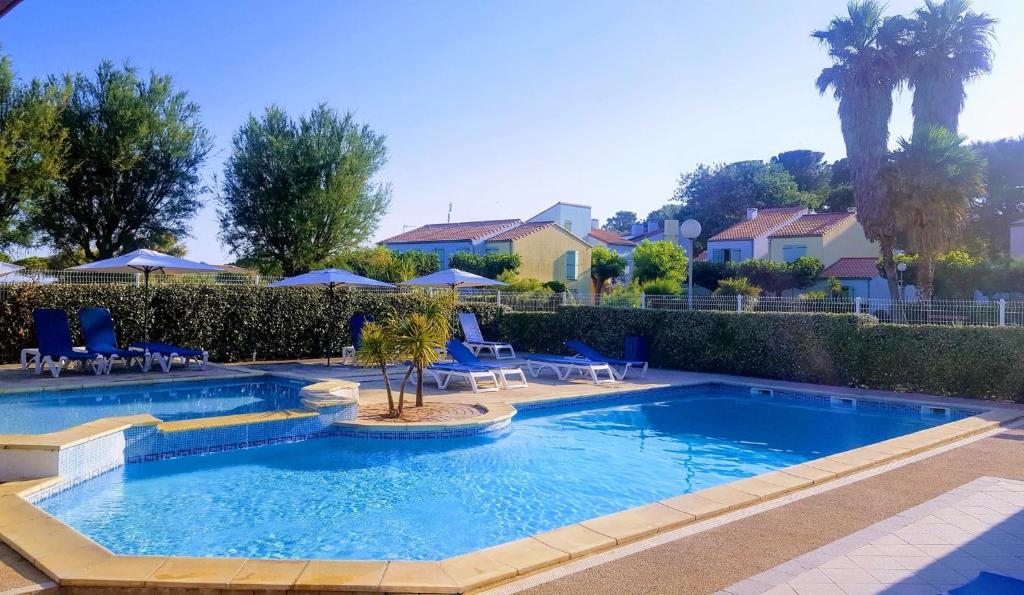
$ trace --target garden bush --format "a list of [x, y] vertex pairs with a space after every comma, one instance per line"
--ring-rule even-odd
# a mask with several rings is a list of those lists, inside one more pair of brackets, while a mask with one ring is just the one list
[[[367, 312], [378, 318], [405, 315], [420, 309], [427, 297], [424, 293], [381, 293], [337, 288], [332, 299], [324, 288], [272, 288], [252, 286], [168, 284], [150, 287], [150, 339], [200, 347], [208, 350], [214, 361], [228, 362], [258, 359], [285, 359], [323, 356], [333, 324], [334, 352], [339, 354], [342, 346], [352, 344], [348, 321], [355, 312]], [[111, 309], [120, 343], [124, 344], [143, 339], [144, 289], [130, 285], [70, 285], [18, 285], [0, 293], [0, 359], [7, 362], [15, 360], [21, 348], [35, 345], [31, 319], [31, 309], [38, 307], [58, 307], [68, 311], [76, 344], [82, 344], [76, 310], [88, 306], [101, 306]], [[491, 324], [503, 307], [483, 304], [460, 304], [458, 309], [477, 312], [482, 324]]]
[[750, 313], [650, 310], [620, 308], [570, 307], [551, 313], [505, 313], [491, 321], [490, 332], [511, 342], [521, 351], [566, 353], [562, 340], [579, 337], [611, 356], [622, 356], [625, 336], [640, 335], [649, 337], [651, 366], [683, 370], [731, 374], [783, 380], [968, 397], [1006, 399], [1024, 402], [1024, 367], [1018, 364], [1024, 357], [1024, 327], [964, 327], [921, 325], [886, 325], [867, 315], [810, 313]]

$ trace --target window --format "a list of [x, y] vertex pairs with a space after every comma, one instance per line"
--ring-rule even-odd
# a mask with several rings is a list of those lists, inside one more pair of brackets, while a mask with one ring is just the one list
[[579, 276], [578, 251], [567, 251], [566, 256], [567, 269], [566, 276], [567, 280], [577, 280]]
[[488, 255], [497, 254], [502, 250], [498, 247], [489, 246], [487, 247], [486, 248], [486, 254]]
[[448, 264], [445, 258], [445, 253], [443, 248], [434, 248], [433, 251], [437, 256], [441, 268], [447, 268]]
[[739, 249], [712, 249], [712, 261], [720, 263], [729, 262], [736, 262], [742, 260], [742, 251]]
[[807, 255], [807, 245], [787, 245], [783, 247], [783, 260], [788, 263], [794, 262], [797, 259]]
[[572, 230], [572, 221], [568, 219], [567, 218], [564, 222], [563, 226], [566, 230], [571, 232]]

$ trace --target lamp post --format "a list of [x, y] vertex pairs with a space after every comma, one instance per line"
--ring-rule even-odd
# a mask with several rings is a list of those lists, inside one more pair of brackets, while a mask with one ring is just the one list
[[904, 299], [904, 273], [907, 269], [907, 265], [904, 261], [897, 264], [896, 268], [898, 272], [898, 286], [899, 300], [902, 302]]
[[688, 300], [688, 309], [693, 310], [693, 267], [694, 257], [693, 242], [701, 233], [701, 225], [696, 219], [689, 219], [680, 224], [680, 235], [688, 239], [688, 290], [687, 294]]

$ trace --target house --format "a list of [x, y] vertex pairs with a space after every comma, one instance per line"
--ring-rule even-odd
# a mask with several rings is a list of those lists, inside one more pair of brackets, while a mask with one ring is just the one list
[[712, 262], [736, 262], [755, 258], [764, 259], [769, 258], [769, 236], [777, 231], [809, 213], [808, 209], [801, 207], [784, 207], [780, 208], [747, 208], [744, 220], [710, 237], [707, 242], [707, 252]]
[[[881, 277], [877, 267], [878, 257], [848, 257], [839, 259], [824, 269], [820, 275], [821, 279], [826, 280], [832, 278], [839, 280], [843, 290], [843, 297], [850, 299], [858, 298], [867, 299], [886, 299], [890, 297], [887, 281]], [[827, 284], [821, 283], [816, 289], [827, 290]]]
[[778, 262], [791, 262], [802, 256], [816, 257], [827, 268], [842, 258], [877, 258], [880, 254], [880, 247], [866, 238], [863, 228], [857, 220], [855, 210], [846, 212], [834, 213], [811, 213], [802, 215], [794, 221], [769, 234], [769, 259]]
[[564, 202], [558, 202], [527, 220], [528, 223], [554, 222], [569, 232], [586, 241], [591, 230], [594, 226], [591, 214], [591, 206]]
[[542, 282], [561, 281], [572, 291], [579, 293], [589, 293], [591, 289], [591, 245], [559, 224], [552, 221], [522, 223], [488, 239], [485, 243], [487, 253], [518, 254], [522, 262], [517, 274], [524, 278], [534, 278]]
[[437, 253], [441, 268], [446, 268], [451, 256], [457, 252], [486, 253], [485, 240], [523, 223], [518, 219], [496, 220], [434, 224], [422, 226], [381, 241], [379, 244], [399, 252], [414, 250]]
[[611, 232], [599, 229], [595, 226], [590, 230], [589, 243], [594, 246], [602, 246], [607, 248], [625, 258], [627, 264], [623, 277], [627, 281], [631, 278], [633, 262], [633, 252], [638, 244], [634, 242]]
[[1010, 224], [1010, 256], [1014, 258], [1024, 258], [1024, 219], [1021, 219]]

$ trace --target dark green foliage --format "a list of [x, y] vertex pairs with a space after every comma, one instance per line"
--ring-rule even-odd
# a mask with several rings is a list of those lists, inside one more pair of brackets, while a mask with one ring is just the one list
[[579, 337], [611, 356], [622, 356], [626, 335], [645, 335], [651, 340], [650, 364], [656, 367], [888, 390], [910, 391], [978, 398], [1009, 399], [1024, 402], [1024, 368], [1018, 364], [1024, 356], [1024, 327], [988, 327], [908, 326], [879, 324], [873, 317], [863, 315], [696, 312], [597, 307], [565, 307], [554, 313], [506, 313], [484, 331], [512, 342], [520, 351], [565, 353], [562, 340]]
[[514, 253], [504, 254], [498, 253], [483, 255], [467, 252], [457, 252], [449, 258], [448, 267], [458, 269], [493, 279], [508, 271], [517, 272], [522, 262], [520, 255]]
[[[380, 319], [406, 315], [421, 310], [428, 299], [423, 292], [395, 294], [336, 289], [333, 301], [325, 288], [270, 288], [254, 286], [169, 284], [151, 287], [150, 339], [206, 348], [215, 361], [241, 361], [255, 359], [283, 359], [323, 356], [332, 324], [337, 331], [333, 350], [338, 354], [342, 346], [352, 344], [348, 322], [352, 314], [365, 311]], [[0, 361], [14, 361], [20, 349], [35, 344], [30, 312], [36, 307], [57, 307], [66, 309], [71, 317], [77, 344], [81, 344], [76, 311], [84, 306], [104, 306], [112, 311], [120, 342], [125, 344], [142, 339], [143, 289], [132, 285], [16, 285], [0, 296]], [[481, 305], [460, 305], [459, 309], [476, 311], [482, 323], [492, 321], [501, 307]]]
[[721, 280], [730, 277], [744, 277], [765, 292], [776, 294], [790, 288], [803, 289], [814, 284], [823, 268], [820, 261], [812, 257], [801, 257], [790, 263], [783, 263], [761, 259], [750, 259], [745, 261], [722, 263], [718, 262], [700, 261], [694, 263], [694, 284], [715, 292]]
[[237, 256], [263, 262], [277, 262], [286, 276], [308, 271], [347, 250], [355, 248], [375, 231], [390, 202], [390, 187], [373, 181], [388, 159], [384, 137], [355, 122], [351, 114], [340, 115], [322, 103], [296, 122], [280, 107], [270, 106], [259, 119], [251, 115], [232, 139], [232, 153], [226, 163], [219, 210], [220, 237]]
[[973, 199], [971, 207], [971, 219], [968, 225], [967, 241], [978, 245], [970, 252], [985, 254], [991, 259], [1006, 258], [1009, 254], [1010, 225], [1024, 217], [1024, 136], [991, 142], [977, 143], [973, 146], [986, 159], [986, 195]]
[[631, 233], [632, 225], [638, 222], [637, 213], [630, 211], [617, 211], [613, 216], [607, 219], [603, 229], [614, 233], [623, 234]]
[[147, 78], [128, 65], [120, 69], [105, 60], [92, 77], [76, 75], [68, 103], [61, 113], [60, 124], [67, 132], [67, 149], [62, 170], [63, 182], [55, 190], [35, 198], [33, 225], [58, 252], [82, 252], [88, 260], [107, 258], [138, 248], [152, 248], [188, 234], [189, 222], [201, 205], [198, 198], [205, 190], [199, 171], [212, 147], [212, 139], [200, 121], [198, 105], [190, 101], [186, 93], [175, 89], [170, 77], [151, 73]]
[[568, 288], [564, 282], [557, 280], [553, 280], [551, 281], [547, 281], [541, 285], [555, 293], [564, 293], [568, 291]]
[[824, 152], [805, 150], [792, 150], [780, 153], [771, 159], [771, 163], [779, 165], [791, 175], [796, 183], [800, 192], [820, 193], [827, 189], [831, 176], [831, 169], [828, 163], [824, 161]]

